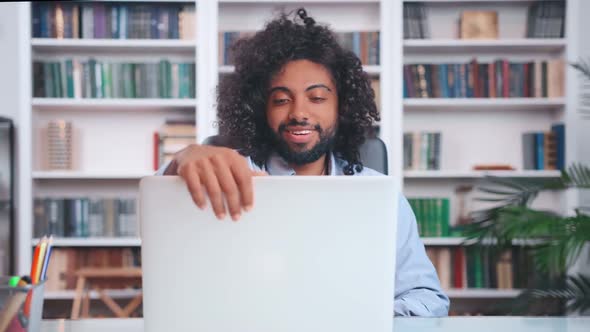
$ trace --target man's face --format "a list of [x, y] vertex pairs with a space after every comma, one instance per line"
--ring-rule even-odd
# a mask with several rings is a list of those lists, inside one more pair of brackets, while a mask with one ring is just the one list
[[338, 110], [338, 98], [336, 88], [328, 69], [321, 65], [307, 60], [296, 60], [288, 63], [271, 79], [266, 111], [268, 124], [275, 135], [275, 146], [278, 152], [287, 162], [302, 165], [316, 161], [332, 147], [337, 128]]

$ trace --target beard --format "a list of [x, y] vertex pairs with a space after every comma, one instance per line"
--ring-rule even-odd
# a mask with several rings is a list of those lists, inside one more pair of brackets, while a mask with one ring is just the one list
[[[273, 141], [274, 139], [274, 147], [278, 154], [288, 163], [298, 165], [305, 165], [316, 161], [331, 150], [332, 150], [335, 140], [335, 129], [332, 127], [325, 130], [317, 124], [313, 127], [319, 134], [319, 140], [315, 145], [308, 149], [304, 150], [293, 150], [286, 140], [282, 137], [282, 133], [287, 130], [287, 126], [303, 126], [310, 127], [309, 123], [305, 122], [298, 122], [293, 120], [286, 124], [281, 124], [278, 129], [278, 133], [272, 130]], [[296, 144], [296, 146], [303, 148], [306, 144]]]

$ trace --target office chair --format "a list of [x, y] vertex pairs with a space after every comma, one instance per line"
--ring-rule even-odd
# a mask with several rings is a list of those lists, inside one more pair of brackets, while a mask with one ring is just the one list
[[[386, 146], [383, 141], [378, 138], [367, 138], [364, 144], [360, 148], [361, 162], [362, 160], [364, 166], [368, 167], [386, 175], [388, 174], [388, 163]], [[234, 137], [215, 135], [207, 138], [203, 141], [203, 145], [208, 145], [231, 148], [239, 151], [241, 140]]]

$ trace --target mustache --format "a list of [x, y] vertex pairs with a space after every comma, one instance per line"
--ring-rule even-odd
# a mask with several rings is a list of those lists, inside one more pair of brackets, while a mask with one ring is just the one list
[[311, 125], [309, 122], [305, 121], [298, 121], [294, 119], [293, 119], [285, 123], [281, 123], [278, 128], [279, 133], [286, 131], [288, 127], [293, 127], [297, 126], [302, 127], [310, 127], [314, 130], [321, 134], [323, 130], [319, 124]]

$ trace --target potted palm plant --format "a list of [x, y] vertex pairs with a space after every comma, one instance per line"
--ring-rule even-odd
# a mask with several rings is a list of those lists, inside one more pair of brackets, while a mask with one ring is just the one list
[[[590, 190], [590, 167], [579, 164], [574, 164], [561, 171], [561, 177], [554, 179], [511, 179], [496, 177], [487, 177], [477, 189], [484, 195], [477, 199], [492, 203], [493, 207], [472, 213], [473, 222], [465, 227], [464, 232], [468, 241], [474, 241], [475, 245], [489, 245], [489, 240], [495, 241], [491, 250], [501, 252], [512, 247], [515, 241], [525, 241], [529, 245], [535, 272], [541, 276], [536, 278], [538, 282], [522, 292], [518, 299], [522, 303], [551, 299], [560, 302], [564, 312], [590, 313], [590, 270], [572, 273], [571, 268], [574, 263], [590, 250], [590, 207], [579, 206], [569, 215], [561, 215], [553, 211], [532, 208], [532, 203], [542, 191], [562, 191], [572, 189]], [[585, 82], [585, 87], [590, 89], [590, 61], [581, 61], [571, 65], [580, 72]], [[581, 96], [582, 105], [590, 109], [590, 91], [584, 91]], [[590, 266], [590, 262], [581, 262], [586, 266]]]

